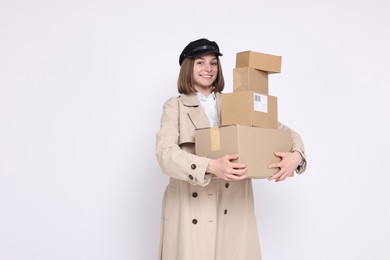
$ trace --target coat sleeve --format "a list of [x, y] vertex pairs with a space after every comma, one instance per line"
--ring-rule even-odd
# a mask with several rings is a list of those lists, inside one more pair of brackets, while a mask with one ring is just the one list
[[279, 122], [278, 127], [278, 128], [286, 131], [290, 131], [291, 133], [293, 145], [291, 151], [296, 151], [300, 153], [302, 157], [303, 160], [301, 165], [299, 165], [295, 171], [299, 174], [303, 173], [306, 169], [307, 165], [307, 161], [305, 151], [303, 142], [299, 134], [290, 128], [283, 124]]
[[160, 128], [156, 136], [156, 151], [155, 151], [158, 162], [163, 173], [169, 176], [180, 180], [187, 181], [194, 185], [205, 186], [210, 183], [212, 178], [211, 174], [206, 174], [206, 170], [210, 159], [197, 156], [181, 149], [179, 145], [180, 130], [179, 125], [180, 123], [178, 98], [172, 98], [164, 103], [162, 118], [161, 116]]

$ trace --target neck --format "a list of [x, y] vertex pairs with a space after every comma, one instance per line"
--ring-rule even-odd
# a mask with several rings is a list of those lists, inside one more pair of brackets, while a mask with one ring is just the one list
[[195, 87], [196, 91], [200, 93], [204, 96], [207, 97], [211, 94], [212, 94], [212, 88], [211, 86], [208, 88], [201, 88]]

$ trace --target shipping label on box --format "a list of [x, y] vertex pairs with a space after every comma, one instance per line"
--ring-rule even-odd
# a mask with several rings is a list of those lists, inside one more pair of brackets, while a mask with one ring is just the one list
[[259, 93], [254, 93], [253, 98], [254, 96], [254, 111], [265, 113], [268, 113], [268, 97], [267, 95], [257, 94]]
[[272, 129], [234, 125], [200, 129], [195, 130], [195, 151], [196, 155], [214, 159], [230, 154], [239, 154], [239, 159], [234, 161], [245, 163], [247, 167], [247, 175], [251, 178], [257, 179], [260, 178], [267, 178], [276, 173], [279, 169], [269, 169], [268, 165], [279, 162], [280, 158], [275, 156], [273, 152], [289, 152], [292, 148], [292, 138], [290, 130]]
[[229, 125], [233, 124], [278, 129], [277, 98], [274, 96], [260, 94], [252, 91], [238, 91], [240, 92], [228, 93], [222, 93], [221, 112], [221, 125]]
[[280, 73], [281, 71], [281, 56], [277, 56], [258, 52], [248, 51], [244, 51], [246, 52], [240, 52], [236, 54], [236, 68], [245, 67], [249, 67], [263, 71], [266, 71], [270, 73]]
[[233, 92], [242, 91], [248, 91], [248, 90], [264, 94], [268, 94], [268, 72], [262, 71], [255, 69], [247, 67], [241, 68], [233, 68]]

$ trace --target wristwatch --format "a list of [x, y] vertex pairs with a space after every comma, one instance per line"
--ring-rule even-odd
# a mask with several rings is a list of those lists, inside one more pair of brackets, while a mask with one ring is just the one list
[[298, 166], [298, 167], [302, 167], [304, 165], [305, 161], [305, 160], [303, 157], [299, 165]]

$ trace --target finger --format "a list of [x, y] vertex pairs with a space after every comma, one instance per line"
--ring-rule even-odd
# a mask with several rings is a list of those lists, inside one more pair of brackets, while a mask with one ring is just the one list
[[287, 176], [285, 175], [283, 175], [281, 176], [274, 181], [276, 182], [280, 182], [285, 180]]
[[282, 177], [283, 172], [281, 170], [279, 171], [267, 179], [271, 181], [274, 180], [278, 179], [281, 175]]
[[246, 178], [246, 168], [244, 169], [233, 169], [230, 173], [229, 171], [226, 175], [230, 178], [234, 180], [241, 180]]
[[274, 155], [278, 157], [282, 157], [286, 156], [287, 153], [285, 152], [274, 152]]
[[228, 161], [235, 160], [239, 158], [238, 154], [228, 154], [230, 155], [226, 155], [225, 157]]
[[279, 163], [273, 163], [269, 165], [268, 164], [268, 168], [281, 168], [281, 164]]
[[271, 180], [278, 179], [282, 178], [282, 176], [288, 174], [288, 172], [284, 167], [280, 167], [280, 170], [272, 176], [271, 175]]
[[292, 172], [288, 172], [286, 171], [283, 175], [282, 173], [282, 177], [281, 175], [277, 180], [278, 181], [283, 181], [287, 179], [288, 177], [292, 175]]
[[230, 163], [229, 166], [230, 167], [234, 169], [244, 169], [246, 168], [246, 164], [242, 163]]
[[243, 169], [234, 169], [232, 172], [232, 174], [239, 176], [244, 175], [246, 173], [246, 169], [245, 168]]

